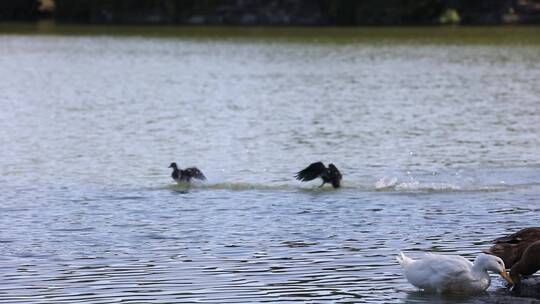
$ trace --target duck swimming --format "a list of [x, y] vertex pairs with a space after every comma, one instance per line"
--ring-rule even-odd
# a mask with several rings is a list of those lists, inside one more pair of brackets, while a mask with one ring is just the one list
[[514, 264], [511, 268], [510, 272], [510, 276], [514, 283], [513, 292], [519, 294], [521, 291], [521, 280], [522, 276], [526, 276], [531, 275], [537, 272], [540, 268], [540, 240], [530, 244], [525, 250], [522, 255], [519, 261]]
[[329, 164], [328, 168], [321, 162], [317, 162], [311, 164], [306, 168], [298, 172], [295, 176], [295, 178], [301, 181], [310, 181], [318, 177], [320, 177], [324, 182], [318, 187], [322, 187], [326, 183], [331, 183], [334, 188], [339, 188], [341, 182], [342, 176], [340, 172], [334, 164]]
[[397, 259], [400, 265], [404, 268], [405, 276], [409, 283], [421, 289], [428, 291], [434, 291], [440, 293], [480, 293], [486, 290], [489, 286], [491, 282], [488, 271], [494, 272], [499, 274], [511, 284], [513, 284], [511, 279], [505, 271], [504, 262], [499, 258], [495, 256], [482, 253], [475, 258], [474, 263], [460, 256], [452, 255], [426, 254], [422, 259], [415, 260], [406, 256], [401, 252]]
[[198, 168], [194, 167], [187, 168], [182, 170], [183, 169], [178, 169], [177, 164], [174, 162], [170, 164], [169, 168], [173, 168], [173, 173], [172, 171], [171, 177], [178, 183], [190, 183], [191, 179], [193, 178], [201, 180], [206, 180], [206, 177], [204, 175]]
[[504, 262], [507, 268], [511, 268], [514, 264], [520, 260], [527, 247], [533, 243], [540, 240], [540, 227], [531, 227], [522, 229], [515, 233], [492, 240], [492, 242], [496, 244], [484, 252], [500, 257]]

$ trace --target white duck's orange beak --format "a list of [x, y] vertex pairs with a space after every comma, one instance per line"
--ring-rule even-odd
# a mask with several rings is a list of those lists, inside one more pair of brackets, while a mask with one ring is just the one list
[[499, 273], [509, 284], [514, 285], [514, 282], [513, 281], [507, 273], [506, 271], [503, 271]]

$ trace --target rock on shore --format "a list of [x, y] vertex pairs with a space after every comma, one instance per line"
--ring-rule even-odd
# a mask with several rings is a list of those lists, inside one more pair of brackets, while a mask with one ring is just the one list
[[520, 296], [516, 296], [512, 295], [508, 289], [502, 288], [493, 292], [491, 292], [485, 297], [483, 297], [474, 302], [476, 304], [506, 304], [510, 303], [515, 304], [540, 304], [540, 276], [536, 275], [526, 279], [522, 279], [522, 292]]

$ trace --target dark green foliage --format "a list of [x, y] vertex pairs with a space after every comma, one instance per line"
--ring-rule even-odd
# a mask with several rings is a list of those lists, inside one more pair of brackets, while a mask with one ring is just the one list
[[[428, 25], [448, 21], [448, 15], [464, 24], [500, 24], [512, 20], [531, 23], [540, 22], [540, 0], [324, 0], [56, 0], [55, 19], [62, 22], [125, 24], [195, 24], [218, 25], [333, 25], [344, 26], [367, 25]], [[0, 0], [0, 16], [2, 20], [11, 19], [30, 18], [35, 15], [37, 0]]]
[[495, 1], [459, 1], [456, 6], [462, 17], [464, 23], [475, 24], [499, 24], [502, 20], [502, 15], [510, 9], [515, 1], [511, 0], [499, 0]]
[[31, 20], [37, 18], [38, 14], [38, 8], [40, 4], [38, 0], [0, 0], [0, 21], [27, 20]]
[[107, 23], [188, 23], [219, 24], [246, 24], [321, 25], [329, 24], [342, 25], [379, 24], [425, 24], [434, 23], [443, 10], [442, 0], [262, 0], [93, 0], [57, 0], [57, 18], [62, 21], [73, 21]]
[[367, 25], [377, 25], [428, 24], [434, 24], [444, 10], [444, 6], [441, 0], [386, 0], [380, 1], [374, 0], [365, 0], [363, 1], [357, 1], [353, 9], [355, 16], [354, 24]]
[[[70, 22], [79, 22], [86, 23], [90, 22], [90, 18], [93, 6], [91, 0], [55, 0], [55, 17], [60, 20]], [[96, 5], [94, 3], [94, 8]]]

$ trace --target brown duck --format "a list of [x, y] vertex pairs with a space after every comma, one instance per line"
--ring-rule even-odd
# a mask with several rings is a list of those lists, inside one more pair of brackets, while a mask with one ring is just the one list
[[510, 272], [510, 277], [514, 283], [513, 292], [520, 294], [521, 290], [521, 277], [531, 275], [537, 272], [540, 268], [540, 240], [535, 242], [534, 242], [527, 247], [522, 254], [521, 259], [512, 266]]
[[492, 254], [501, 258], [504, 262], [507, 268], [512, 268], [515, 263], [519, 261], [527, 248], [533, 243], [540, 240], [540, 227], [529, 227], [512, 234], [498, 238], [493, 241], [494, 245], [485, 252], [491, 254]]

